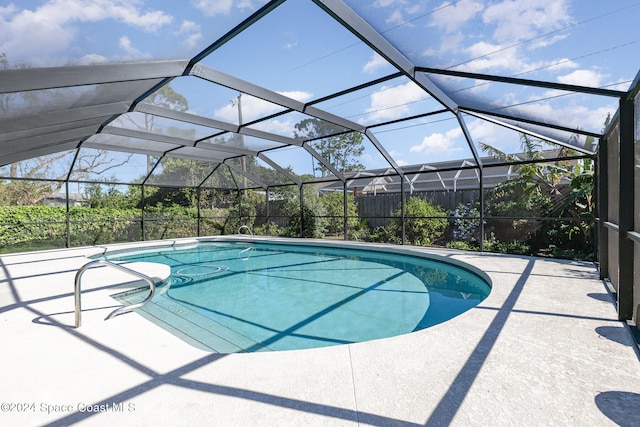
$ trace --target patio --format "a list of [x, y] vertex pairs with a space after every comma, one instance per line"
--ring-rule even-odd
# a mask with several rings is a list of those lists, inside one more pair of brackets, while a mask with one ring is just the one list
[[[87, 271], [83, 296], [83, 327], [73, 328], [73, 280], [76, 270], [101, 248], [89, 247], [66, 250], [0, 256], [1, 338], [7, 344], [0, 372], [5, 384], [0, 393], [2, 425], [110, 425], [134, 423], [138, 425], [470, 425], [639, 425], [640, 417], [640, 366], [635, 342], [627, 325], [619, 321], [613, 299], [592, 263], [425, 248], [415, 248], [463, 261], [483, 269], [493, 280], [492, 294], [478, 306], [450, 321], [418, 332], [383, 340], [311, 350], [225, 355], [200, 351], [132, 312], [107, 321], [101, 320], [117, 303], [107, 295], [115, 292], [104, 285], [130, 280], [100, 268]], [[145, 266], [141, 271], [167, 274]]]

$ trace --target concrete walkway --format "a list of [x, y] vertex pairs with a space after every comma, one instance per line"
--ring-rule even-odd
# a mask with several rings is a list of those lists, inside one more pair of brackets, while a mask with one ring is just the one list
[[[492, 294], [479, 306], [450, 321], [419, 332], [371, 342], [309, 350], [227, 355], [209, 353], [196, 349], [133, 312], [107, 321], [101, 320], [117, 306], [107, 285], [131, 281], [130, 277], [103, 267], [86, 272], [83, 296], [83, 327], [74, 329], [73, 281], [76, 270], [88, 261], [84, 255], [98, 253], [99, 247], [0, 256], [0, 339], [2, 343], [0, 370], [0, 426], [72, 425], [106, 426], [123, 425], [176, 426], [369, 426], [547, 426], [640, 426], [640, 364], [629, 329], [618, 321], [614, 305], [593, 264], [526, 257], [506, 256], [431, 249], [419, 249], [469, 263], [485, 271], [493, 281]], [[150, 264], [137, 266], [161, 279], [169, 272]]]

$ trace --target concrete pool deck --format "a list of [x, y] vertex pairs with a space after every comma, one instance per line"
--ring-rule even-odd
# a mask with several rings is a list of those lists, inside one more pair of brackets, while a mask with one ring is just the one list
[[[0, 367], [0, 426], [124, 425], [295, 426], [392, 426], [443, 426], [640, 425], [640, 366], [636, 347], [628, 327], [617, 320], [615, 305], [592, 263], [425, 248], [417, 249], [468, 263], [485, 271], [493, 282], [492, 294], [480, 305], [445, 323], [414, 333], [376, 341], [308, 350], [226, 355], [201, 351], [132, 312], [106, 321], [101, 320], [118, 305], [110, 296], [118, 290], [105, 288], [112, 283], [129, 282], [131, 278], [103, 267], [87, 271], [83, 280], [83, 327], [74, 329], [73, 281], [76, 272], [98, 248], [73, 249], [0, 256], [0, 339], [3, 345]], [[142, 265], [142, 271], [160, 276], [167, 273]]]

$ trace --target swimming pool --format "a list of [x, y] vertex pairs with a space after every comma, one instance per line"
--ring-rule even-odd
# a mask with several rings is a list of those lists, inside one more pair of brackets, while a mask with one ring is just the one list
[[[242, 241], [219, 241], [110, 253], [103, 257], [112, 261], [141, 261], [168, 264], [172, 274], [151, 302], [137, 312], [195, 346], [206, 350], [226, 353], [302, 349], [366, 341], [414, 332], [446, 321], [470, 309], [486, 298], [490, 291], [490, 284], [478, 271], [418, 253], [395, 253], [376, 247], [375, 251], [349, 247]], [[127, 305], [139, 302], [149, 292], [142, 290], [119, 294], [114, 297]]]

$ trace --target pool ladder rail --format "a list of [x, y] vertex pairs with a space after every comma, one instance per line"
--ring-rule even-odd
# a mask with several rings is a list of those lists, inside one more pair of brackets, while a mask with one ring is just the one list
[[111, 267], [139, 278], [145, 281], [149, 286], [149, 295], [140, 303], [119, 307], [110, 313], [104, 320], [108, 320], [118, 315], [127, 313], [142, 307], [152, 299], [155, 293], [155, 283], [151, 278], [142, 273], [112, 262], [106, 260], [99, 259], [90, 262], [81, 267], [76, 274], [75, 278], [74, 287], [75, 317], [75, 328], [81, 327], [81, 280], [85, 271], [91, 268], [101, 265]]
[[246, 233], [242, 233], [240, 232], [244, 229], [248, 230], [250, 236], [253, 237], [253, 235], [252, 231], [250, 227], [246, 225], [243, 225], [238, 228], [237, 233], [237, 234], [241, 235]]

